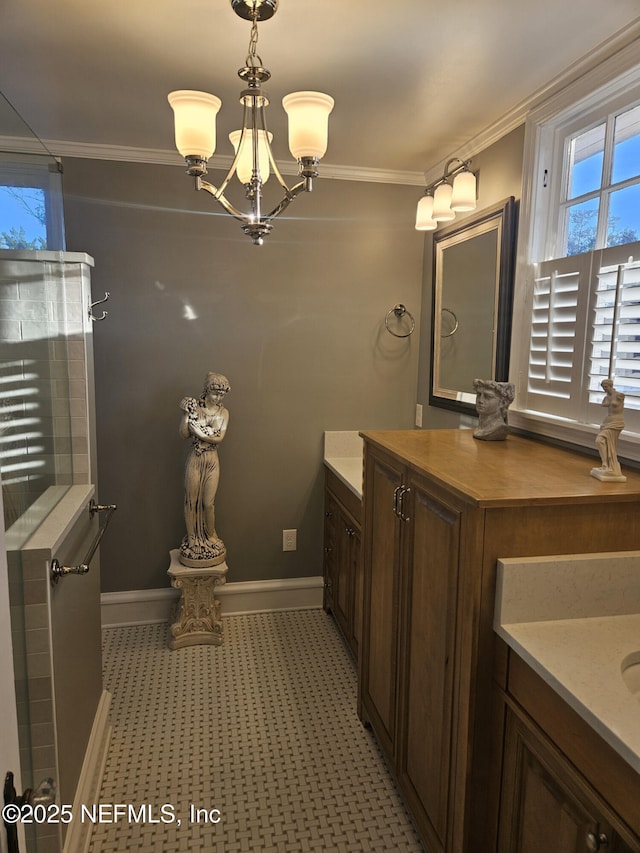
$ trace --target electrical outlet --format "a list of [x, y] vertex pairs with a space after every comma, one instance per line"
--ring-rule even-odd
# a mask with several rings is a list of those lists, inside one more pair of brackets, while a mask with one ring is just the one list
[[415, 427], [422, 427], [423, 419], [423, 408], [421, 404], [416, 404], [415, 421]]
[[289, 529], [287, 530], [283, 530], [283, 546], [282, 544], [283, 551], [295, 551], [297, 547], [297, 529]]

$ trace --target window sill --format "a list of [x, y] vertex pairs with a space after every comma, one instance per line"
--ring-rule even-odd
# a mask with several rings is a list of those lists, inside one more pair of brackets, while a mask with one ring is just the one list
[[[565, 443], [591, 451], [595, 458], [598, 454], [595, 447], [595, 440], [598, 433], [598, 427], [582, 424], [565, 419], [536, 413], [509, 409], [508, 420], [511, 427], [531, 434], [543, 436], [554, 441]], [[623, 430], [620, 436], [617, 448], [619, 458], [623, 463], [626, 459], [636, 468], [640, 462], [640, 434]]]

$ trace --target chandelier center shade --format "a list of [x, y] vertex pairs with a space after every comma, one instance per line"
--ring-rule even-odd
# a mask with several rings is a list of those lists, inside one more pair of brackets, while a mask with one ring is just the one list
[[[171, 92], [167, 98], [174, 113], [176, 147], [185, 159], [188, 174], [194, 178], [196, 190], [205, 190], [232, 216], [240, 221], [242, 229], [256, 245], [261, 245], [272, 228], [272, 220], [279, 216], [300, 193], [311, 191], [313, 178], [317, 177], [319, 162], [326, 152], [328, 143], [328, 117], [334, 105], [333, 98], [320, 92], [310, 91], [295, 92], [284, 97], [282, 103], [288, 118], [288, 140], [291, 154], [297, 161], [300, 181], [290, 188], [286, 185], [271, 150], [272, 135], [268, 130], [266, 116], [269, 99], [262, 86], [271, 76], [257, 53], [258, 22], [272, 17], [277, 10], [278, 0], [231, 0], [232, 9], [241, 17], [251, 21], [251, 33], [245, 65], [237, 72], [246, 87], [240, 95], [243, 112], [241, 129], [228, 135], [236, 154], [224, 181], [217, 187], [205, 179], [208, 162], [216, 150], [216, 116], [223, 103], [214, 95], [189, 89]], [[272, 173], [284, 191], [281, 200], [267, 212], [263, 211], [263, 187]], [[248, 210], [243, 211], [230, 201], [225, 193], [234, 176], [243, 184]]]

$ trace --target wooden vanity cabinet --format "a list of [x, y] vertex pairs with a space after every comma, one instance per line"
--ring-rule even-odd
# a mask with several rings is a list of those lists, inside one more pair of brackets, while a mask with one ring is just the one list
[[365, 469], [366, 491], [364, 526], [366, 533], [363, 556], [365, 564], [364, 613], [362, 642], [366, 657], [360, 659], [358, 704], [360, 716], [372, 724], [384, 751], [393, 764], [395, 760], [396, 732], [396, 713], [399, 629], [400, 573], [393, 568], [401, 562], [400, 547], [403, 522], [397, 512], [399, 492], [406, 474], [403, 464], [383, 454], [368, 455]]
[[604, 484], [588, 475], [593, 464], [590, 457], [513, 435], [503, 442], [485, 442], [474, 439], [470, 430], [363, 432], [365, 451], [363, 517], [364, 612], [359, 677], [358, 711], [363, 721], [372, 725], [429, 853], [475, 853], [496, 850], [499, 798], [492, 774], [502, 755], [502, 744], [494, 739], [495, 695], [493, 689], [494, 643], [493, 622], [497, 558], [640, 549], [640, 475], [631, 472], [625, 484]]
[[640, 853], [640, 776], [619, 756], [547, 685], [514, 652], [509, 652], [512, 688], [502, 694], [504, 705], [504, 760], [502, 774], [498, 853], [526, 853], [543, 849], [547, 853], [585, 853], [599, 849], [605, 853]]
[[363, 583], [361, 553], [361, 500], [329, 469], [325, 467], [324, 577], [324, 609], [332, 613], [342, 632], [349, 648], [357, 662], [362, 628], [362, 617]]
[[453, 684], [455, 649], [456, 611], [462, 510], [455, 503], [437, 492], [428, 480], [409, 473], [406, 493], [403, 497], [402, 514], [405, 534], [402, 561], [403, 565], [400, 610], [401, 614], [398, 682], [401, 699], [398, 711], [396, 757], [398, 780], [412, 811], [421, 827], [429, 850], [445, 850], [446, 846], [452, 735], [453, 721]]
[[505, 771], [498, 853], [524, 853], [541, 850], [547, 853], [584, 853], [601, 850], [611, 853], [637, 853], [640, 847], [628, 845], [614, 828], [600, 797], [586, 786], [574, 769], [532, 725], [513, 711], [508, 711], [505, 747]]
[[394, 770], [409, 806], [430, 851], [445, 850], [449, 791], [455, 634], [461, 507], [434, 488], [432, 483], [403, 466], [392, 457], [378, 451], [369, 456], [366, 471], [366, 574], [365, 601], [366, 659], [360, 663], [359, 708], [361, 717], [371, 723]]

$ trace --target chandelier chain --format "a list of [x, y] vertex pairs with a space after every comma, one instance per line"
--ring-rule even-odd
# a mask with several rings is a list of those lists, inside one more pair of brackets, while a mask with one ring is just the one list
[[256, 15], [254, 14], [251, 28], [249, 45], [246, 60], [246, 65], [251, 68], [262, 67], [262, 59], [257, 53], [258, 34], [257, 19]]

